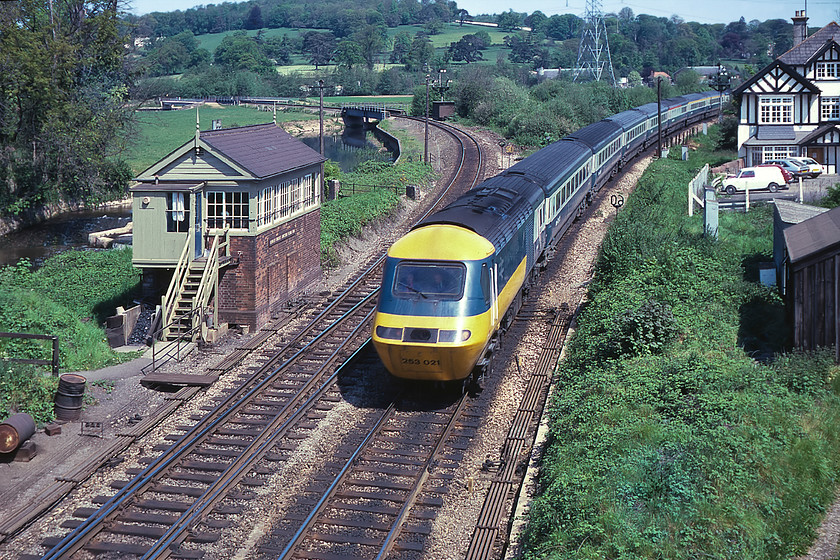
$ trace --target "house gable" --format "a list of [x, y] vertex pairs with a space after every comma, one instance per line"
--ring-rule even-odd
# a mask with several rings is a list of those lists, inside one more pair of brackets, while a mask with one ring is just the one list
[[750, 94], [790, 94], [813, 93], [817, 94], [821, 91], [806, 79], [793, 68], [780, 60], [776, 60], [732, 92], [737, 95]]

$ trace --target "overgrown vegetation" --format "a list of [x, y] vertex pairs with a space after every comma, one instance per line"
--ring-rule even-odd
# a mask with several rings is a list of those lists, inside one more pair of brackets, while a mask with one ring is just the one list
[[343, 185], [355, 185], [356, 194], [341, 197], [336, 200], [325, 202], [321, 208], [321, 247], [322, 263], [327, 266], [337, 265], [337, 256], [335, 245], [343, 239], [360, 233], [363, 227], [374, 220], [391, 212], [399, 205], [400, 197], [409, 185], [424, 189], [434, 180], [435, 174], [431, 167], [421, 162], [412, 151], [404, 151], [404, 159], [397, 165], [387, 162], [369, 161], [360, 165], [351, 173], [341, 173], [334, 169], [331, 174], [339, 180], [343, 190], [349, 190]]
[[114, 3], [105, 1], [32, 0], [4, 4], [0, 9], [0, 114], [0, 216], [23, 216], [44, 206], [68, 201], [94, 203], [123, 198], [131, 173], [121, 154], [132, 111], [127, 105], [129, 73], [124, 63], [126, 30], [119, 20]]
[[[60, 350], [60, 370], [68, 371], [100, 368], [123, 361], [127, 357], [114, 353], [108, 346], [102, 326], [118, 305], [130, 306], [138, 294], [140, 274], [131, 264], [131, 250], [113, 250], [109, 251], [67, 251], [46, 260], [42, 268], [32, 272], [26, 261], [0, 269], [0, 283], [4, 288], [0, 293], [0, 331], [58, 335]], [[0, 357], [45, 359], [44, 343], [0, 338]]]
[[558, 389], [551, 403], [551, 436], [540, 477], [540, 495], [532, 506], [525, 542], [527, 559], [634, 558], [789, 558], [805, 551], [837, 486], [836, 465], [840, 457], [840, 381], [832, 352], [784, 353], [783, 305], [775, 290], [759, 286], [748, 265], [771, 257], [772, 221], [769, 209], [721, 215], [718, 242], [703, 236], [702, 217], [686, 217], [684, 186], [702, 164], [720, 157], [708, 150], [713, 138], [687, 162], [667, 158], [653, 163], [616, 219], [602, 247], [595, 278], [568, 353], [558, 372]]

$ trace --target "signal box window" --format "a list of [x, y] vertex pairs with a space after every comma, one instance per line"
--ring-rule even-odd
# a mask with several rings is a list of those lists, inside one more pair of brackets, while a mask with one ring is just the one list
[[233, 192], [211, 191], [207, 193], [207, 223], [209, 228], [221, 229], [226, 227], [234, 229], [249, 229], [249, 201], [247, 192]]
[[166, 213], [167, 227], [166, 232], [188, 232], [190, 226], [189, 211], [190, 205], [189, 194], [181, 192], [173, 192], [167, 194], [167, 208]]

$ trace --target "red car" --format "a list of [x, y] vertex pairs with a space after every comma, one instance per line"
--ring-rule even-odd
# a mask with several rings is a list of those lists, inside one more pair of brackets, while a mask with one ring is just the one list
[[765, 163], [766, 164], [761, 164], [756, 167], [775, 167], [781, 170], [783, 176], [786, 182], [786, 183], [790, 183], [794, 180], [792, 174], [781, 166], [777, 164]]

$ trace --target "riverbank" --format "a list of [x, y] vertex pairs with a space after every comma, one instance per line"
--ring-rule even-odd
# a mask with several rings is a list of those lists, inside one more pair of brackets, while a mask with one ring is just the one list
[[0, 237], [4, 236], [31, 226], [46, 222], [61, 215], [74, 212], [95, 212], [99, 211], [108, 212], [119, 210], [125, 211], [131, 209], [131, 198], [127, 197], [121, 200], [108, 202], [92, 206], [86, 204], [82, 202], [64, 202], [56, 204], [50, 204], [40, 208], [25, 212], [21, 216], [7, 217], [0, 217]]

